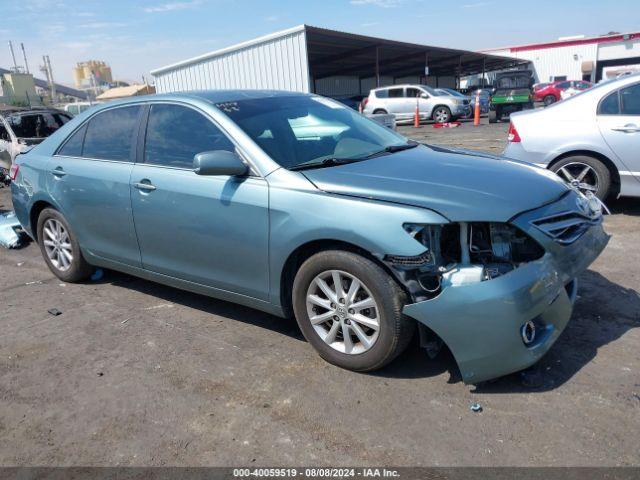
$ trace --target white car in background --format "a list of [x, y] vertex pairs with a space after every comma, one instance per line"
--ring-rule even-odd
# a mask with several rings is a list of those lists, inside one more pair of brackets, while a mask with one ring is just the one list
[[419, 106], [419, 117], [421, 121], [430, 119], [437, 123], [446, 123], [461, 117], [468, 116], [470, 111], [470, 103], [468, 98], [461, 98], [440, 92], [428, 86], [415, 84], [417, 85], [396, 85], [378, 88], [371, 90], [369, 96], [364, 99], [364, 114], [392, 114], [397, 121], [410, 121], [414, 118], [416, 106]]
[[590, 192], [603, 199], [611, 195], [640, 197], [640, 74], [636, 74], [603, 83], [547, 108], [520, 112], [512, 114], [507, 146], [503, 153], [506, 157], [532, 163], [549, 169], [583, 192]]

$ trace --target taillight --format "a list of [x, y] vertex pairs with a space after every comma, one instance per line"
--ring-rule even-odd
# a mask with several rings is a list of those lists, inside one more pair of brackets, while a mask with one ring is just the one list
[[10, 168], [10, 172], [9, 174], [11, 181], [15, 181], [19, 171], [19, 166], [17, 163], [13, 163]]
[[368, 103], [368, 97], [365, 97], [363, 101], [363, 105], [366, 106]]
[[508, 142], [516, 143], [521, 142], [521, 139], [513, 123], [510, 123], [509, 129], [508, 132]]

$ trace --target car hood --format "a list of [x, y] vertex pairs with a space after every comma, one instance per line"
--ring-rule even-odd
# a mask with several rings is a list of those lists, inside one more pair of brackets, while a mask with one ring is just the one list
[[556, 200], [567, 191], [568, 187], [554, 174], [538, 167], [500, 157], [461, 150], [422, 145], [415, 148], [355, 163], [312, 170], [301, 172], [318, 188], [326, 192], [391, 202], [427, 208], [438, 212], [452, 221], [507, 221], [519, 213]]

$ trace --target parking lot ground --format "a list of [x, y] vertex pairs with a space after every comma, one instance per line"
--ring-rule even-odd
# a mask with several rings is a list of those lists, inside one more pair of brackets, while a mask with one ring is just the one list
[[[606, 218], [606, 228], [613, 236], [607, 249], [581, 278], [579, 296], [571, 323], [549, 353], [527, 375], [514, 374], [474, 388], [462, 384], [450, 353], [444, 352], [432, 361], [415, 345], [388, 367], [374, 374], [351, 373], [323, 362], [303, 339], [295, 322], [109, 271], [100, 280], [76, 285], [62, 283], [49, 272], [33, 242], [18, 250], [0, 249], [0, 465], [394, 465], [591, 466], [640, 465], [640, 247], [640, 200], [623, 200], [612, 203], [614, 214]], [[504, 139], [506, 124], [475, 128], [468, 126], [444, 131], [427, 126], [419, 130], [429, 142], [494, 151], [501, 150], [498, 139]], [[12, 209], [8, 189], [0, 189], [0, 211]], [[473, 401], [482, 404], [482, 413], [469, 411]], [[54, 307], [63, 313], [57, 317], [46, 312]]]
[[460, 120], [461, 126], [452, 128], [435, 128], [433, 123], [422, 123], [419, 128], [415, 128], [411, 125], [398, 125], [398, 133], [421, 142], [482, 151], [499, 155], [505, 148], [509, 123], [502, 122], [490, 125], [486, 116], [481, 118], [480, 126], [475, 127], [472, 120], [466, 119]]

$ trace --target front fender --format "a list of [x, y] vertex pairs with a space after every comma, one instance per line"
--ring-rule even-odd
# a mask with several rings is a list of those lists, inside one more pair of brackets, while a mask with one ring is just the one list
[[449, 224], [446, 218], [433, 211], [421, 208], [342, 195], [324, 193], [314, 187], [305, 178], [302, 186], [308, 188], [293, 189], [288, 181], [288, 188], [280, 188], [278, 180], [269, 176], [270, 184], [270, 273], [270, 298], [273, 303], [280, 304], [280, 278], [287, 259], [299, 247], [308, 243], [321, 240], [345, 242], [359, 247], [376, 256], [383, 256], [387, 254], [410, 256], [422, 254], [426, 248], [407, 234], [403, 227], [403, 223]]

